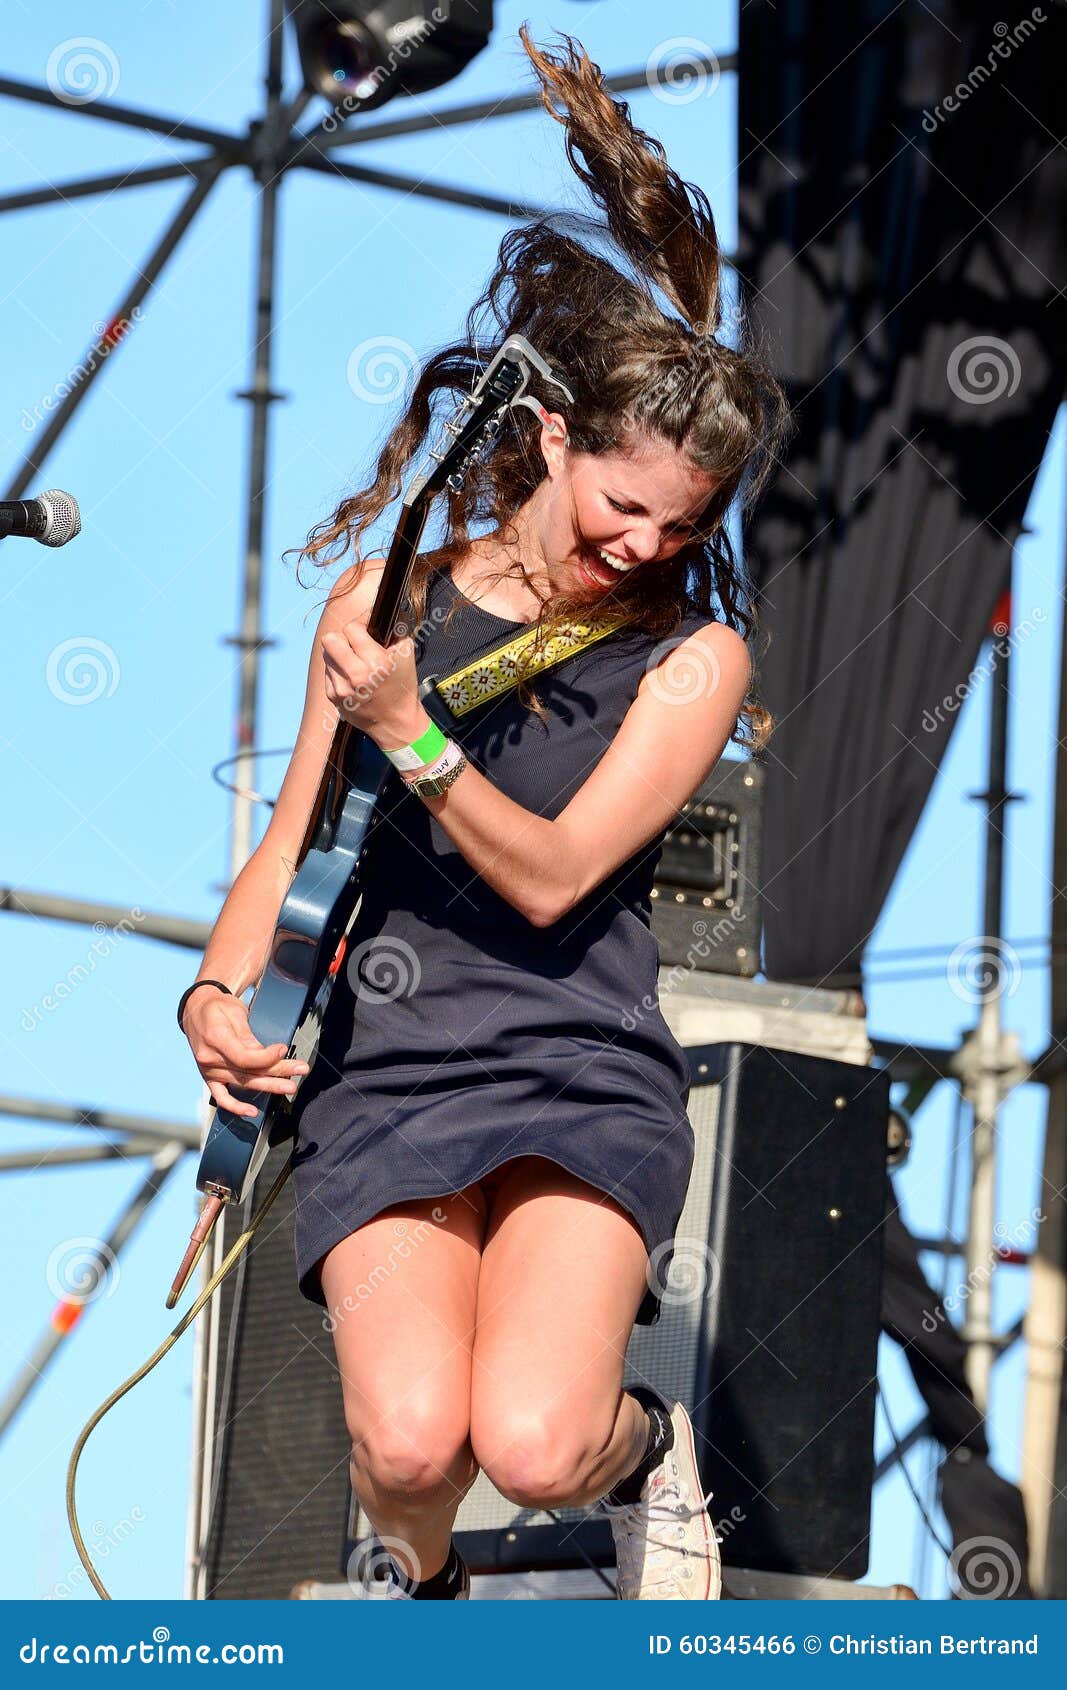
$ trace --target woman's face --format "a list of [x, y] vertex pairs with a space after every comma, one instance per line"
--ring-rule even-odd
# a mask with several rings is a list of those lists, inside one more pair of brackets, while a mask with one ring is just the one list
[[638, 437], [633, 448], [596, 455], [580, 453], [562, 443], [562, 431], [545, 429], [542, 439], [548, 473], [545, 529], [542, 534], [546, 558], [560, 591], [603, 591], [616, 585], [632, 568], [651, 568], [670, 559], [700, 531], [700, 518], [717, 484], [715, 478], [696, 468], [684, 454], [647, 436]]

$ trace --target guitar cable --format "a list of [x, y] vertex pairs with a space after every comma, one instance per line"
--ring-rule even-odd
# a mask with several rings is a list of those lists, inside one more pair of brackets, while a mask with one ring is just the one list
[[205, 1306], [228, 1273], [237, 1265], [292, 1172], [293, 1161], [291, 1153], [255, 1215], [234, 1242], [220, 1266], [185, 1314], [153, 1355], [110, 1395], [93, 1414], [80, 1433], [72, 1451], [67, 1473], [66, 1498], [68, 1520], [79, 1558], [99, 1596], [107, 1600], [113, 1599], [93, 1566], [78, 1523], [75, 1501], [75, 1486], [78, 1461], [90, 1434], [106, 1413], [137, 1383], [147, 1375], [173, 1346]]
[[[220, 1266], [186, 1313], [151, 1357], [105, 1399], [86, 1423], [76, 1440], [68, 1467], [66, 1490], [66, 1502], [69, 1525], [79, 1558], [97, 1594], [105, 1600], [113, 1599], [96, 1572], [79, 1527], [75, 1502], [76, 1472], [81, 1453], [91, 1433], [111, 1408], [159, 1363], [207, 1304], [222, 1281], [234, 1267], [247, 1265], [241, 1259], [292, 1172], [292, 1152], [269, 1190], [261, 1206], [235, 1241]], [[580, 1543], [575, 1546], [598, 1579], [614, 1594], [614, 1586]], [[565, 1523], [553, 1509], [545, 1508], [546, 1512], [561, 1526]], [[212, 1491], [212, 1509], [216, 1493]]]

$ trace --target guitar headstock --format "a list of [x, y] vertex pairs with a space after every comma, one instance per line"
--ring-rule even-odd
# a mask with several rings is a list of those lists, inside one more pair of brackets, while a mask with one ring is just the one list
[[543, 420], [547, 414], [545, 404], [530, 390], [532, 382], [555, 391], [548, 396], [574, 403], [573, 391], [523, 335], [511, 334], [502, 344], [468, 396], [462, 400], [452, 418], [444, 426], [454, 439], [440, 451], [430, 451], [435, 464], [410, 490], [408, 500], [412, 503], [421, 496], [431, 496], [445, 484], [458, 491], [472, 464], [493, 444], [508, 410], [520, 404], [531, 409]]
[[573, 392], [563, 377], [554, 371], [523, 334], [509, 334], [480, 376], [470, 395], [465, 396], [444, 426], [449, 438], [439, 450], [431, 450], [431, 466], [415, 479], [404, 496], [403, 511], [395, 533], [367, 625], [372, 638], [384, 645], [389, 644], [432, 498], [446, 485], [454, 491], [461, 487], [473, 464], [491, 448], [509, 410], [522, 404], [544, 420], [547, 414], [544, 403], [531, 388], [542, 388], [554, 402], [574, 402]]

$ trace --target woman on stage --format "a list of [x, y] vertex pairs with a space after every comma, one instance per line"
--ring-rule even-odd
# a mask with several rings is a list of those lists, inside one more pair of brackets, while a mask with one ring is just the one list
[[[230, 1086], [294, 1095], [297, 1275], [302, 1294], [328, 1311], [352, 1443], [351, 1484], [390, 1557], [390, 1597], [465, 1598], [470, 1578], [451, 1537], [458, 1507], [482, 1467], [503, 1496], [532, 1509], [597, 1505], [611, 1520], [622, 1599], [719, 1596], [719, 1557], [687, 1411], [646, 1384], [622, 1391], [624, 1356], [633, 1325], [654, 1322], [693, 1163], [688, 1062], [660, 1014], [649, 898], [664, 831], [734, 738], [750, 749], [766, 742], [770, 718], [750, 696], [754, 615], [724, 522], [731, 505], [751, 502], [771, 463], [786, 416], [782, 392], [758, 357], [719, 341], [721, 254], [706, 197], [677, 176], [572, 37], [555, 54], [520, 34], [550, 113], [565, 126], [568, 158], [605, 219], [543, 217], [510, 231], [461, 341], [430, 358], [379, 456], [375, 480], [316, 529], [301, 552], [324, 566], [353, 551], [318, 621], [298, 740], [264, 838], [219, 913], [182, 1026], [216, 1105], [252, 1115]], [[361, 903], [311, 1067], [253, 1039], [240, 994], [257, 981], [340, 717], [367, 733], [394, 761], [368, 840]], [[522, 333], [574, 390], [574, 405], [514, 411], [488, 454], [444, 500], [445, 543], [415, 560], [409, 580], [408, 635], [383, 650], [366, 631], [383, 560], [361, 556], [360, 539], [395, 499], [431, 431], [435, 394], [456, 403], [511, 332]], [[416, 695], [420, 676], [446, 674], [507, 635], [586, 616], [596, 607], [634, 612], [632, 622], [462, 719], [445, 742]]]

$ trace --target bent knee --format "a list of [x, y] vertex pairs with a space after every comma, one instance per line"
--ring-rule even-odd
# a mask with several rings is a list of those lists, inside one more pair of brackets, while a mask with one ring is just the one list
[[400, 1403], [393, 1411], [381, 1413], [364, 1428], [350, 1426], [353, 1466], [378, 1492], [400, 1497], [423, 1498], [442, 1492], [451, 1492], [469, 1481], [475, 1469], [467, 1422], [443, 1411], [423, 1410]]
[[500, 1494], [522, 1507], [559, 1506], [583, 1490], [592, 1467], [606, 1445], [588, 1436], [589, 1429], [576, 1427], [557, 1414], [532, 1415], [509, 1415], [504, 1413], [476, 1424], [472, 1419], [471, 1438], [475, 1459]]

